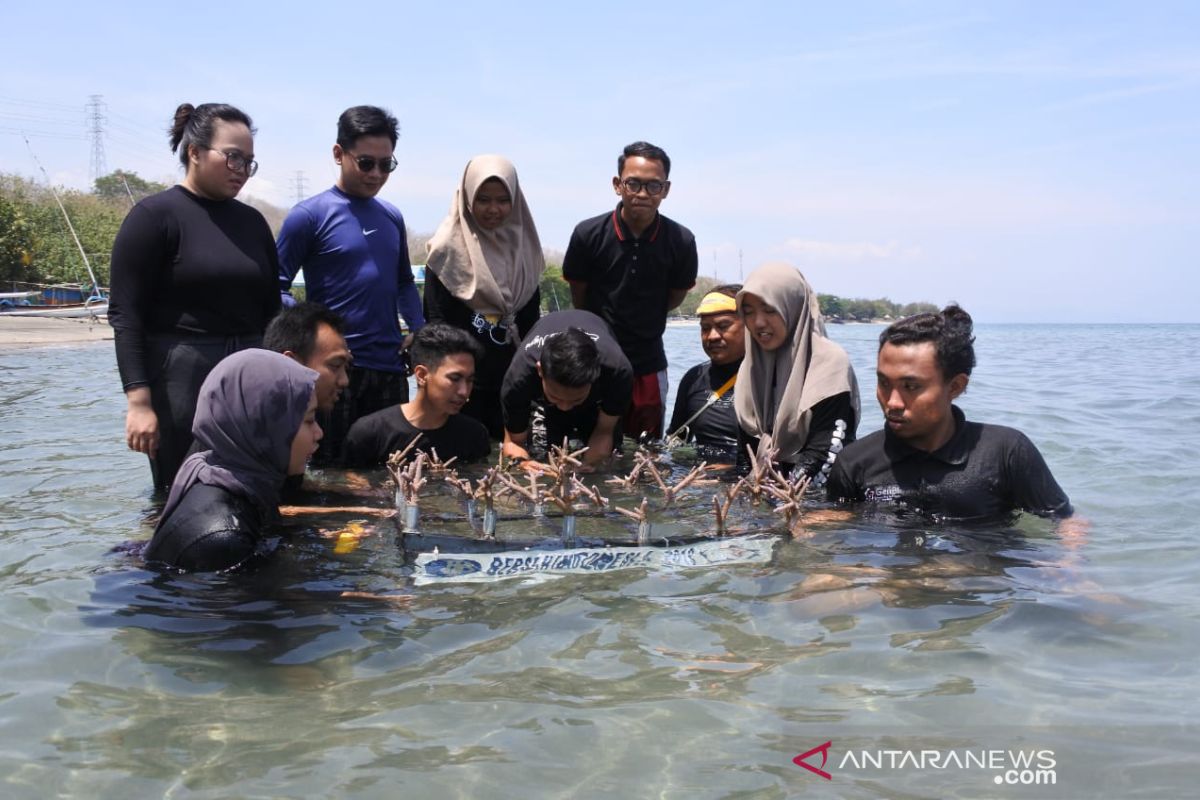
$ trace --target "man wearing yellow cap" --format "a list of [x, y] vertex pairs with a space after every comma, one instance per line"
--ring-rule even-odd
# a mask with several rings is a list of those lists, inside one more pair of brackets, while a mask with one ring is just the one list
[[702, 347], [711, 360], [693, 366], [684, 376], [678, 390], [669, 429], [674, 441], [695, 441], [700, 451], [700, 456], [706, 460], [731, 461], [736, 459], [738, 446], [738, 424], [733, 404], [735, 380], [745, 352], [743, 325], [738, 315], [735, 297], [741, 285], [725, 285], [717, 287], [705, 295], [697, 309], [700, 322]]

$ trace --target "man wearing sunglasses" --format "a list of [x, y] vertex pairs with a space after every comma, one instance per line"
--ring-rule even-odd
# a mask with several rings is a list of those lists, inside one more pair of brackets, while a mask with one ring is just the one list
[[667, 386], [667, 361], [662, 340], [668, 312], [680, 305], [697, 276], [698, 258], [694, 236], [687, 228], [661, 215], [657, 209], [670, 191], [670, 160], [663, 149], [641, 140], [627, 146], [618, 160], [618, 174], [611, 182], [620, 200], [614, 210], [583, 221], [576, 226], [563, 261], [563, 276], [570, 282], [574, 307], [595, 313], [608, 323], [635, 373], [632, 401], [623, 420], [624, 432], [638, 439], [644, 432], [654, 439], [662, 436]]
[[285, 306], [296, 303], [289, 291], [296, 273], [303, 267], [307, 300], [321, 304], [340, 315], [345, 322], [345, 337], [354, 359], [349, 369], [350, 382], [331, 411], [318, 417], [325, 434], [312, 463], [325, 466], [337, 460], [348, 429], [358, 418], [408, 401], [407, 370], [401, 353], [411, 339], [403, 336], [398, 319], [399, 313], [413, 333], [424, 325], [421, 303], [411, 268], [404, 219], [396, 207], [375, 197], [398, 165], [393, 153], [398, 136], [396, 118], [377, 106], [355, 106], [341, 113], [333, 156], [340, 172], [334, 186], [295, 205], [284, 222], [277, 241], [280, 264], [280, 286]]

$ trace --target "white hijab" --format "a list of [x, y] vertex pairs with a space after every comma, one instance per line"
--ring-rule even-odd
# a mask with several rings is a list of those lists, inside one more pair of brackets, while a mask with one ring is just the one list
[[737, 297], [739, 312], [744, 294], [754, 294], [782, 314], [789, 338], [774, 351], [763, 350], [746, 327], [746, 353], [738, 373], [734, 403], [739, 425], [751, 436], [759, 438], [758, 454], [764, 455], [772, 449], [778, 449], [777, 461], [794, 463], [807, 441], [812, 408], [820, 401], [844, 392], [850, 392], [856, 419], [860, 412], [858, 387], [848, 356], [841, 347], [827, 338], [816, 293], [797, 269], [789, 264], [776, 262], [762, 265], [750, 274]]
[[[474, 157], [468, 164], [449, 212], [427, 245], [428, 253], [427, 265], [451, 294], [480, 314], [498, 316], [515, 336], [516, 329], [513, 320], [517, 312], [529, 302], [538, 287], [545, 265], [539, 238], [512, 164], [505, 158], [493, 154]], [[512, 200], [512, 212], [496, 230], [488, 231], [481, 227], [471, 213], [471, 206], [480, 187], [488, 180], [495, 178], [504, 184]]]

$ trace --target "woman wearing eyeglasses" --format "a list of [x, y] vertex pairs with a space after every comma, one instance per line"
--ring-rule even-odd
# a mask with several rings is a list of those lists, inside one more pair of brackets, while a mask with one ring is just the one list
[[481, 345], [485, 354], [476, 365], [475, 382], [470, 401], [462, 412], [484, 423], [493, 439], [502, 441], [504, 433], [499, 390], [518, 344], [539, 318], [540, 302], [539, 282], [546, 266], [537, 232], [512, 163], [499, 155], [481, 155], [469, 161], [448, 213], [429, 243], [424, 296], [425, 318], [430, 322], [443, 322], [468, 331]]
[[210, 103], [196, 107], [186, 103], [178, 106], [168, 136], [186, 172], [180, 184], [141, 201], [128, 213], [115, 239], [112, 256], [109, 320], [114, 331], [117, 362], [127, 399], [126, 436], [128, 447], [149, 457], [156, 490], [168, 489], [192, 442], [191, 427], [201, 383], [218, 361], [232, 352], [260, 345], [265, 326], [281, 306], [277, 287], [278, 259], [270, 228], [260, 212], [234, 199], [256, 170], [252, 121], [244, 112], [230, 105]]

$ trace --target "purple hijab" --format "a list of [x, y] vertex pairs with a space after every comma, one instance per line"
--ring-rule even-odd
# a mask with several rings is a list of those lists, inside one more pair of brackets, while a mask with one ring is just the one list
[[277, 510], [280, 490], [286, 477], [292, 442], [303, 420], [315, 386], [318, 373], [281, 354], [261, 349], [247, 349], [230, 355], [217, 364], [202, 384], [192, 427], [196, 452], [185, 459], [175, 478], [159, 522], [160, 528], [195, 483], [223, 488], [249, 499], [268, 521]]

